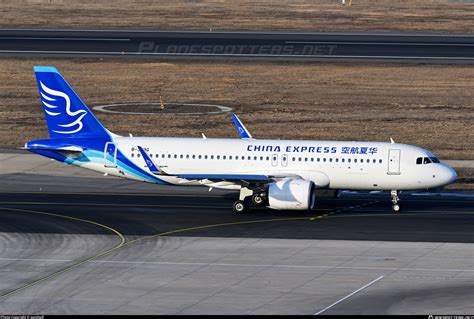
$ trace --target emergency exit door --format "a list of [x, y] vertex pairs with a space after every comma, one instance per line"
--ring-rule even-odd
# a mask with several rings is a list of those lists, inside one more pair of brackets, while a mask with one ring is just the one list
[[277, 154], [273, 154], [271, 157], [271, 160], [272, 166], [277, 166], [278, 164], [278, 156]]
[[286, 154], [282, 154], [281, 159], [281, 165], [282, 167], [286, 167], [288, 164], [288, 155]]
[[388, 161], [388, 171], [387, 173], [391, 175], [398, 175], [401, 173], [400, 170], [400, 164], [401, 150], [399, 149], [391, 149], [389, 150]]

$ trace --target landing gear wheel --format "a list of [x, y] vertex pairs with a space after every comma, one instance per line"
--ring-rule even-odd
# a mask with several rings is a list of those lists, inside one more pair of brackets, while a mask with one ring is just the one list
[[398, 203], [400, 199], [399, 200], [398, 194], [399, 196], [399, 191], [395, 190], [392, 190], [390, 196], [391, 194], [392, 208], [395, 213], [396, 213], [400, 211], [400, 205]]
[[255, 206], [259, 206], [263, 205], [264, 201], [264, 199], [260, 194], [256, 194], [252, 196], [252, 200], [253, 204], [257, 205]]
[[236, 213], [245, 213], [248, 209], [248, 204], [241, 200], [237, 200], [239, 201], [234, 202], [233, 207], [233, 211]]

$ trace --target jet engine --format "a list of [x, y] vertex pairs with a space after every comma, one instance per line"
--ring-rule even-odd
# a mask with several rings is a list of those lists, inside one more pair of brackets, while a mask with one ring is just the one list
[[314, 184], [313, 182], [301, 179], [294, 179], [292, 180], [285, 180], [276, 182], [269, 185], [268, 192], [268, 207], [273, 209], [284, 210], [305, 210], [313, 208], [315, 201], [314, 188]]

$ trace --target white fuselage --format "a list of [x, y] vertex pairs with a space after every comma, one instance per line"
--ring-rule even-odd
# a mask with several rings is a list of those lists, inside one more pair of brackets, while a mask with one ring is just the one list
[[[130, 160], [142, 168], [146, 169], [146, 164], [137, 147], [143, 147], [154, 163], [165, 170], [168, 175], [159, 178], [171, 184], [182, 185], [203, 185], [231, 189], [240, 189], [240, 184], [224, 181], [197, 180], [180, 178], [172, 175], [194, 174], [281, 175], [297, 175], [303, 179], [313, 181], [317, 187], [336, 189], [369, 190], [412, 190], [439, 187], [453, 182], [457, 176], [454, 170], [445, 164], [432, 162], [417, 164], [417, 158], [435, 158], [431, 152], [415, 146], [395, 143], [292, 140], [216, 139], [136, 137], [114, 137], [115, 146]], [[115, 175], [140, 180], [147, 180], [122, 171], [117, 167], [107, 167], [91, 164], [88, 168]]]

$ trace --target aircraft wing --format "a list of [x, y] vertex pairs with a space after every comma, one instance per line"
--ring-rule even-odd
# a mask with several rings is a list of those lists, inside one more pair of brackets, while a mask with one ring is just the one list
[[268, 174], [269, 175], [261, 174], [263, 175], [257, 174], [178, 174], [174, 175], [180, 178], [196, 180], [203, 180], [205, 179], [213, 181], [227, 181], [239, 183], [270, 183], [278, 180], [285, 179], [301, 179], [301, 177], [297, 175], [293, 174], [280, 174], [276, 175]]
[[174, 176], [180, 178], [192, 180], [203, 180], [205, 179], [215, 181], [230, 181], [238, 183], [270, 183], [278, 180], [285, 179], [301, 179], [301, 176], [293, 174], [204, 174], [173, 174], [165, 172], [162, 167], [157, 167], [142, 147], [138, 145], [138, 148], [145, 161], [148, 168], [153, 174], [157, 175], [161, 175]]

